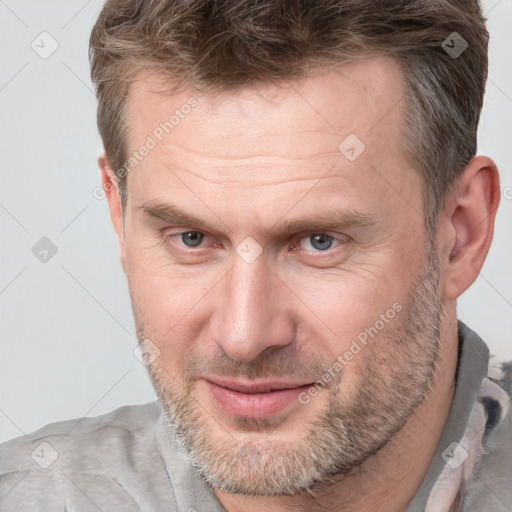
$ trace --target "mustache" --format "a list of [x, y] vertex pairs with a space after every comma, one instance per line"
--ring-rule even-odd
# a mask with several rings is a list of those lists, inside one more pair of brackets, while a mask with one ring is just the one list
[[183, 375], [186, 381], [191, 381], [199, 379], [204, 375], [215, 375], [221, 377], [238, 378], [242, 377], [248, 380], [281, 378], [293, 380], [312, 382], [320, 379], [322, 375], [332, 364], [324, 358], [314, 354], [308, 355], [300, 354], [296, 347], [290, 347], [274, 349], [266, 349], [249, 362], [234, 360], [219, 347], [219, 352], [213, 355], [200, 354], [195, 348], [187, 354]]

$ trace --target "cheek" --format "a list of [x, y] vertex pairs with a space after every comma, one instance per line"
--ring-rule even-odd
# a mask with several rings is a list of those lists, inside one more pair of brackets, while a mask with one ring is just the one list
[[165, 250], [160, 239], [155, 236], [136, 236], [130, 238], [126, 246], [126, 257], [127, 277], [131, 287], [143, 304], [155, 309], [176, 308], [185, 307], [187, 296], [193, 297], [198, 290], [197, 286], [191, 286], [191, 279], [190, 270], [172, 263]]
[[[390, 288], [384, 284], [378, 288], [376, 283], [362, 282], [349, 284], [345, 282], [344, 285], [325, 287], [322, 297], [313, 294], [309, 304], [312, 310], [321, 318], [324, 325], [320, 330], [305, 337], [305, 343], [309, 339], [315, 339], [315, 335], [324, 340], [322, 348], [317, 341], [317, 348], [325, 351], [330, 360], [329, 367], [326, 371], [342, 376], [341, 392], [344, 400], [355, 398], [359, 390], [369, 378], [368, 372], [371, 362], [392, 350], [392, 345], [403, 326], [406, 306], [405, 301], [406, 294]], [[384, 368], [374, 368], [372, 372], [385, 372]]]
[[396, 303], [400, 303], [405, 295], [398, 282], [392, 283], [375, 275], [373, 280], [366, 275], [344, 272], [340, 272], [330, 278], [309, 276], [298, 279], [290, 287], [303, 302], [314, 316], [319, 319], [324, 326], [324, 330], [329, 337], [338, 341], [341, 349], [362, 331], [371, 326]]
[[137, 313], [138, 321], [143, 324], [145, 335], [161, 349], [163, 359], [177, 360], [182, 352], [189, 349], [200, 337], [215, 307], [211, 298], [216, 284], [222, 276], [219, 272], [194, 269], [171, 264], [161, 249], [150, 243], [127, 245], [127, 276], [132, 303]]

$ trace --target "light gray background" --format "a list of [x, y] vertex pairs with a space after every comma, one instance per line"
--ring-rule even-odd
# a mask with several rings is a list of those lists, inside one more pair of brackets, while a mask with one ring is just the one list
[[[117, 244], [110, 223], [106, 201], [95, 197], [100, 183], [96, 160], [102, 146], [95, 125], [95, 99], [90, 81], [87, 53], [89, 33], [102, 4], [101, 0], [79, 1], [0, 0], [0, 180], [0, 314], [0, 442], [28, 433], [48, 423], [64, 419], [102, 414], [125, 404], [143, 403], [156, 398], [144, 367], [132, 353], [137, 343], [125, 279], [119, 265]], [[459, 317], [479, 333], [495, 353], [511, 359], [512, 293], [512, 68], [510, 64], [512, 0], [491, 0], [483, 2], [491, 35], [489, 80], [479, 136], [479, 153], [493, 157], [501, 171], [502, 202], [498, 215], [494, 242], [482, 273], [472, 287], [459, 299]], [[40, 238], [47, 237], [57, 246], [58, 252], [44, 264], [31, 251]], [[41, 32], [48, 32], [60, 45], [46, 60], [30, 47], [33, 40], [39, 52], [50, 51], [52, 41]]]

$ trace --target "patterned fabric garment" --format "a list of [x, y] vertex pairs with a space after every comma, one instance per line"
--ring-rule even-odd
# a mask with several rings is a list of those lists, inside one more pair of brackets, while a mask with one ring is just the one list
[[[0, 445], [0, 512], [178, 512], [227, 512], [212, 490], [191, 465], [178, 441], [159, 401], [148, 404], [122, 407], [110, 413], [92, 418], [82, 418], [51, 424], [35, 432]], [[405, 511], [386, 510], [376, 505], [377, 512], [512, 512], [512, 414], [509, 408], [511, 388], [511, 366], [489, 358], [489, 351], [483, 340], [459, 321], [459, 351], [454, 398], [438, 446], [422, 483]]]
[[[446, 463], [430, 495], [425, 512], [462, 512], [466, 510], [482, 512], [486, 510], [512, 510], [510, 487], [512, 483], [512, 466], [506, 465], [504, 474], [496, 474], [496, 463], [492, 457], [498, 457], [495, 438], [492, 443], [488, 442], [495, 432], [508, 435], [503, 437], [504, 444], [500, 447], [505, 453], [509, 462], [512, 449], [512, 438], [503, 423], [509, 412], [511, 385], [511, 364], [500, 362], [493, 356], [489, 362], [488, 375], [483, 379], [478, 398], [473, 408], [463, 438], [445, 451]], [[499, 490], [501, 478], [506, 486], [506, 501], [501, 501], [500, 496], [501, 492], [497, 493], [485, 503], [478, 496], [481, 492], [481, 487], [485, 487], [489, 493], [493, 493], [492, 488], [497, 485]], [[486, 486], [484, 478], [487, 472], [487, 480], [492, 476], [490, 486]], [[497, 501], [492, 509], [490, 500]]]

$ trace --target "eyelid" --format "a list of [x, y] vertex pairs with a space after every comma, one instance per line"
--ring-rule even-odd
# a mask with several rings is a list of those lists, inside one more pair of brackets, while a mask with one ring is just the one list
[[[338, 242], [338, 247], [346, 244], [352, 239], [347, 235], [333, 234], [327, 231], [308, 231], [310, 232], [300, 234], [296, 237], [298, 241], [296, 245], [299, 245], [301, 241], [314, 235], [325, 235], [331, 238], [336, 242]], [[324, 251], [317, 250], [315, 251], [303, 249], [310, 253], [319, 254], [327, 254], [332, 252], [335, 248], [332, 247]]]
[[[163, 240], [164, 244], [168, 242], [174, 238], [178, 239], [181, 235], [192, 232], [197, 233], [203, 235], [203, 240], [210, 236], [209, 234], [204, 232], [197, 229], [188, 229], [175, 232], [163, 233]], [[180, 244], [180, 247], [188, 251], [193, 251], [197, 252], [205, 249], [208, 247], [201, 245], [196, 247], [183, 245]]]
[[[317, 230], [319, 231], [311, 231], [300, 233], [290, 238], [297, 241], [292, 244], [292, 250], [294, 251], [299, 249], [299, 245], [302, 240], [313, 235], [326, 235], [330, 237], [335, 241], [338, 242], [338, 247], [348, 243], [352, 239], [347, 235], [333, 234], [327, 231]], [[163, 234], [163, 240], [166, 244], [171, 238], [177, 238], [186, 233], [192, 232], [202, 234], [205, 240], [213, 236], [206, 232], [199, 229], [182, 229], [179, 231]], [[211, 248], [213, 245], [202, 245], [197, 247], [180, 245], [181, 248], [188, 252], [197, 252]], [[333, 252], [334, 248], [332, 247], [324, 251], [319, 250], [315, 251], [302, 249], [309, 253], [316, 254], [329, 254]], [[217, 247], [220, 244], [216, 243], [212, 247]]]

